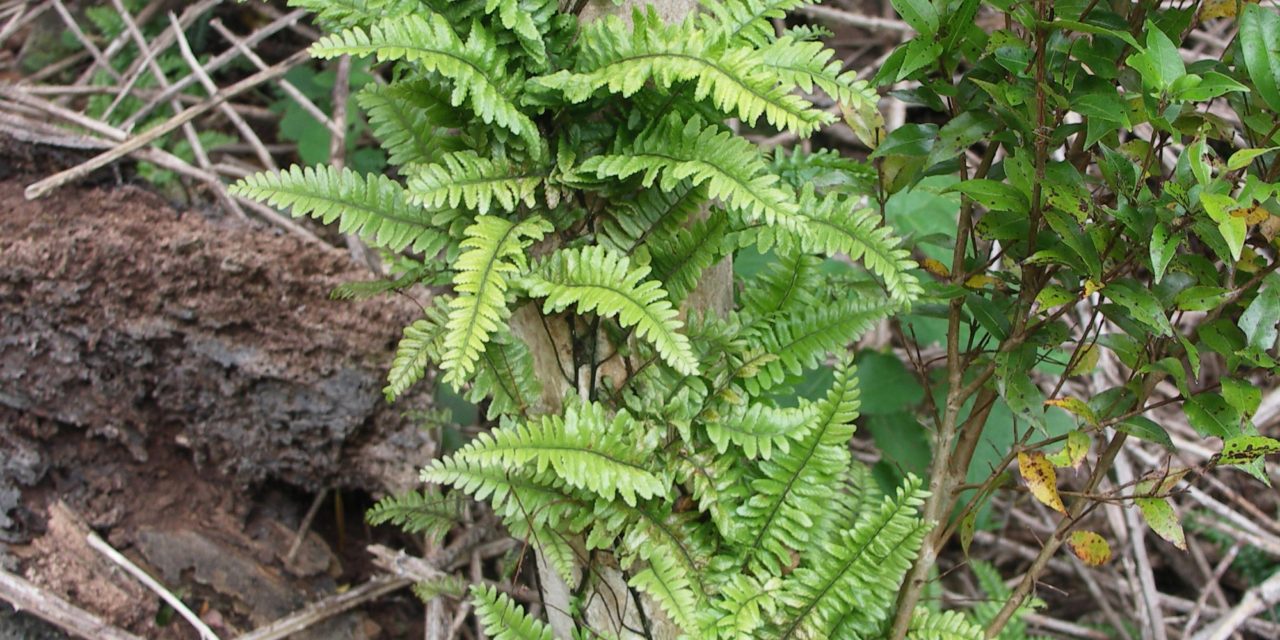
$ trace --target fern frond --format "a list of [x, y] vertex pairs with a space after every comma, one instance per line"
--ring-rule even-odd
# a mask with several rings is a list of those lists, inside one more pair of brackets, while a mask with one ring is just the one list
[[918, 266], [893, 232], [872, 209], [856, 209], [853, 203], [838, 195], [829, 195], [819, 199], [810, 188], [802, 193], [798, 216], [804, 227], [802, 243], [807, 250], [829, 254], [843, 253], [853, 260], [861, 262], [884, 281], [887, 290], [894, 300], [901, 303], [908, 303], [924, 292], [918, 281], [910, 271]]
[[787, 620], [777, 637], [784, 639], [858, 638], [875, 636], [890, 613], [903, 578], [918, 550], [927, 528], [918, 517], [918, 510], [927, 494], [920, 490], [920, 480], [910, 476], [894, 497], [885, 499], [879, 509], [861, 520], [852, 530], [842, 533], [813, 551], [812, 556], [820, 560], [809, 566], [803, 565], [786, 578], [780, 597], [788, 609]]
[[694, 20], [668, 26], [652, 8], [647, 11], [633, 11], [631, 28], [616, 15], [595, 22], [583, 29], [579, 37], [579, 53], [575, 72], [563, 71], [537, 79], [540, 84], [561, 91], [571, 102], [584, 102], [601, 88], [628, 98], [651, 81], [665, 90], [681, 82], [693, 81], [693, 99], [709, 99], [716, 108], [753, 126], [762, 115], [773, 126], [806, 137], [818, 128], [833, 121], [834, 117], [778, 86], [775, 76], [764, 71], [762, 55], [751, 47], [721, 47], [716, 38], [699, 29]]
[[622, 411], [611, 420], [606, 419], [602, 405], [593, 403], [584, 405], [568, 404], [564, 416], [546, 416], [531, 421], [508, 425], [488, 433], [483, 433], [451, 457], [453, 461], [507, 469], [530, 465], [540, 471], [550, 468], [569, 486], [593, 492], [606, 500], [611, 500], [620, 495], [626, 504], [635, 506], [637, 498], [650, 498], [665, 493], [667, 485], [648, 467], [648, 454], [626, 438], [635, 427], [629, 415]]
[[742, 574], [738, 574], [722, 587], [720, 596], [715, 604], [713, 628], [717, 637], [726, 640], [751, 637], [758, 637], [757, 631], [761, 629], [765, 623], [776, 615], [778, 608], [777, 594], [782, 582], [777, 578], [770, 578], [763, 583], [752, 577]]
[[819, 279], [818, 269], [822, 259], [799, 252], [792, 252], [779, 255], [779, 261], [772, 263], [768, 269], [750, 281], [743, 291], [742, 298], [744, 312], [753, 318], [764, 318], [776, 313], [784, 315], [815, 307], [817, 299], [814, 295]]
[[661, 243], [656, 242], [649, 245], [653, 276], [657, 281], [665, 283], [671, 303], [678, 306], [698, 285], [704, 271], [734, 250], [734, 239], [729, 235], [730, 223], [724, 212], [716, 210], [705, 219], [695, 222], [686, 229], [678, 229]]
[[509, 315], [506, 298], [507, 276], [524, 270], [526, 261], [523, 251], [526, 246], [552, 230], [550, 224], [536, 216], [517, 223], [491, 216], [478, 216], [465, 232], [466, 238], [460, 243], [465, 252], [457, 259], [454, 289], [458, 295], [451, 303], [440, 366], [445, 372], [444, 380], [459, 388], [475, 369], [477, 361], [484, 352], [489, 335], [496, 331]]
[[705, 187], [684, 183], [675, 186], [671, 190], [647, 189], [634, 198], [628, 198], [617, 203], [607, 211], [600, 223], [600, 244], [628, 256], [652, 239], [665, 239], [677, 231], [696, 213], [700, 211], [707, 198]]
[[531, 617], [507, 595], [499, 592], [493, 586], [476, 584], [471, 586], [472, 601], [477, 618], [484, 627], [486, 634], [495, 640], [556, 640], [551, 628], [544, 623]]
[[445, 328], [444, 323], [428, 318], [424, 318], [415, 321], [404, 328], [403, 335], [396, 348], [392, 363], [387, 375], [387, 385], [382, 389], [386, 402], [392, 402], [423, 378], [429, 364], [440, 361], [440, 350]]
[[837, 102], [855, 109], [878, 109], [879, 96], [867, 81], [856, 79], [856, 72], [843, 70], [842, 61], [834, 60], [835, 52], [820, 42], [802, 40], [792, 37], [783, 37], [761, 49], [760, 55], [767, 68], [774, 73], [783, 86], [798, 88], [807, 93], [811, 93], [815, 85]]
[[367, 26], [391, 17], [403, 16], [418, 8], [420, 3], [416, 0], [289, 0], [287, 4], [291, 7], [304, 9], [314, 14], [317, 21], [328, 29], [341, 29], [356, 26]]
[[807, 4], [812, 4], [815, 0], [699, 0], [705, 12], [702, 18], [703, 27], [709, 31], [713, 31], [730, 43], [739, 40], [758, 47], [763, 46], [774, 40], [775, 36], [774, 20], [784, 18], [789, 11]]
[[594, 312], [602, 316], [616, 317], [623, 327], [635, 327], [636, 336], [650, 341], [664, 361], [681, 373], [693, 376], [699, 368], [687, 338], [679, 332], [681, 324], [667, 294], [656, 281], [646, 279], [650, 268], [643, 266], [632, 268], [628, 258], [597, 246], [578, 249], [562, 249], [553, 254], [527, 278], [528, 293], [533, 297], [545, 297], [544, 313], [553, 313], [574, 305], [580, 315]]
[[413, 594], [425, 603], [430, 601], [442, 595], [458, 599], [463, 597], [468, 592], [469, 582], [460, 577], [453, 575], [442, 575], [434, 579], [415, 583], [412, 587]]
[[344, 282], [330, 291], [329, 297], [333, 300], [364, 300], [390, 293], [402, 291], [430, 278], [433, 274], [432, 270], [420, 263], [391, 278], [384, 278], [372, 280]]
[[457, 208], [460, 204], [486, 215], [495, 202], [504, 211], [514, 211], [520, 202], [529, 207], [536, 207], [536, 191], [546, 177], [546, 170], [538, 168], [526, 168], [504, 158], [493, 159], [481, 157], [473, 151], [465, 150], [442, 156], [437, 163], [416, 167], [408, 181], [408, 188], [413, 200], [429, 208]]
[[371, 525], [379, 525], [389, 523], [400, 526], [406, 532], [412, 534], [422, 534], [431, 539], [439, 540], [462, 519], [464, 504], [458, 494], [440, 495], [436, 490], [410, 491], [400, 496], [389, 496], [376, 503], [366, 514], [366, 521]]
[[918, 608], [914, 613], [907, 634], [908, 640], [981, 640], [984, 636], [984, 630], [959, 611], [934, 612], [926, 609]]
[[484, 11], [491, 15], [496, 15], [501, 26], [514, 34], [523, 50], [533, 60], [540, 62], [540, 67], [546, 66], [547, 51], [544, 40], [551, 20], [558, 8], [558, 0], [486, 0]]
[[498, 331], [493, 337], [481, 360], [470, 391], [465, 397], [474, 404], [489, 399], [486, 417], [491, 420], [504, 416], [527, 416], [530, 410], [538, 406], [542, 387], [534, 372], [532, 355], [525, 343], [508, 331]]
[[673, 113], [651, 127], [630, 144], [619, 144], [613, 153], [590, 158], [580, 167], [583, 172], [594, 172], [597, 176], [623, 179], [642, 173], [642, 184], [647, 187], [656, 183], [665, 191], [673, 191], [686, 179], [695, 185], [707, 184], [709, 197], [722, 199], [729, 208], [742, 212], [751, 218], [763, 218], [769, 225], [779, 220], [790, 220], [795, 217], [797, 206], [792, 195], [780, 187], [778, 177], [767, 172], [765, 162], [754, 145], [717, 125], [708, 125], [697, 115], [685, 121], [678, 113]]
[[853, 435], [860, 402], [855, 367], [844, 363], [837, 369], [835, 380], [826, 397], [818, 403], [814, 420], [792, 448], [760, 463], [759, 468], [760, 477], [751, 482], [753, 496], [739, 508], [739, 514], [748, 524], [743, 528], [752, 536], [747, 542], [748, 555], [753, 563], [760, 563], [770, 575], [779, 575], [791, 560], [791, 554], [801, 552], [822, 539], [827, 528], [822, 522], [841, 475], [851, 462], [848, 444]]
[[592, 508], [593, 495], [586, 493], [580, 493], [565, 484], [549, 469], [541, 471], [521, 468], [507, 469], [493, 465], [491, 461], [450, 456], [435, 461], [421, 471], [420, 479], [424, 482], [450, 486], [471, 496], [478, 501], [489, 501], [494, 511], [515, 537], [529, 538], [532, 532], [558, 527], [574, 514]]
[[758, 351], [736, 368], [732, 377], [746, 376], [746, 388], [752, 393], [771, 388], [783, 381], [787, 374], [797, 375], [818, 365], [821, 357], [828, 353], [840, 351], [897, 308], [894, 304], [877, 299], [859, 298], [815, 307], [795, 316], [775, 319], [753, 330], [752, 345], [758, 345]]
[[518, 108], [518, 83], [505, 72], [506, 63], [491, 35], [481, 26], [473, 23], [465, 45], [445, 17], [433, 12], [422, 12], [383, 21], [367, 29], [356, 27], [322, 38], [309, 49], [313, 56], [327, 59], [344, 55], [375, 56], [378, 61], [401, 60], [418, 63], [425, 71], [435, 72], [452, 81], [451, 104], [456, 107], [466, 104], [485, 124], [493, 123], [511, 132], [523, 140], [530, 155], [537, 157], [542, 153], [542, 143], [533, 121]]
[[366, 114], [373, 132], [388, 155], [388, 162], [396, 166], [432, 163], [441, 153], [458, 150], [459, 145], [455, 139], [442, 133], [441, 128], [453, 124], [452, 107], [448, 102], [448, 91], [429, 82], [385, 84], [370, 83], [356, 95], [357, 102]]
[[789, 149], [775, 149], [770, 164], [770, 170], [778, 175], [790, 186], [798, 192], [808, 185], [812, 185], [819, 194], [838, 192], [857, 197], [874, 191], [878, 177], [875, 169], [866, 163], [842, 156], [836, 150], [824, 149], [807, 152], [799, 148]]
[[787, 453], [790, 449], [791, 441], [803, 437], [810, 425], [817, 421], [819, 404], [807, 403], [795, 408], [781, 408], [760, 404], [753, 404], [741, 411], [706, 423], [707, 435], [721, 455], [727, 451], [730, 444], [741, 448], [744, 455], [751, 459], [760, 458], [766, 460], [772, 458], [775, 447], [780, 453]]
[[695, 596], [687, 574], [672, 556], [664, 554], [651, 554], [648, 566], [633, 576], [628, 584], [653, 598], [679, 627], [688, 631], [696, 630], [699, 626], [697, 621], [699, 617], [698, 602]]
[[411, 246], [413, 251], [429, 255], [437, 253], [449, 243], [447, 235], [431, 223], [429, 215], [419, 207], [408, 202], [406, 191], [395, 181], [380, 175], [363, 176], [348, 169], [339, 170], [328, 166], [304, 168], [295, 165], [279, 173], [262, 173], [249, 176], [231, 186], [230, 191], [234, 194], [265, 202], [280, 208], [289, 207], [294, 217], [310, 216], [328, 224], [338, 219], [340, 232], [357, 234], [371, 244], [393, 251], [399, 251]]

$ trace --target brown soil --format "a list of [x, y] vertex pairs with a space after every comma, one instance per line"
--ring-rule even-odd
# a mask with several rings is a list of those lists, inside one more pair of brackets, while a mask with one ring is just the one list
[[[158, 600], [86, 547], [74, 521], [80, 519], [180, 594], [228, 636], [269, 622], [350, 581], [367, 578], [360, 551], [371, 534], [358, 519], [370, 496], [413, 485], [416, 467], [430, 455], [430, 442], [401, 413], [424, 399], [389, 407], [380, 398], [381, 379], [400, 329], [417, 311], [410, 301], [335, 302], [326, 295], [338, 282], [367, 278], [345, 255], [231, 219], [212, 221], [196, 212], [178, 212], [156, 195], [130, 185], [66, 188], [45, 201], [27, 202], [22, 193], [30, 163], [0, 161], [0, 451], [0, 565], [144, 637], [191, 637], [184, 622], [157, 625]], [[326, 540], [312, 532], [294, 564], [281, 562], [315, 490], [339, 488], [347, 509], [326, 502], [319, 530], [343, 532]], [[358, 612], [315, 630], [316, 638], [400, 637], [400, 615], [378, 616], [380, 627]], [[0, 610], [0, 637], [27, 637], [14, 621]], [[0, 145], [0, 157], [17, 158], [28, 151]], [[61, 517], [50, 507], [61, 501], [73, 515]], [[410, 607], [407, 596], [386, 606]]]

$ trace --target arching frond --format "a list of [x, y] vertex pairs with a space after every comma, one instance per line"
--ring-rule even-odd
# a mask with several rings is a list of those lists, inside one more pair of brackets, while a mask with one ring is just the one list
[[470, 150], [443, 155], [435, 163], [414, 168], [408, 183], [411, 198], [429, 208], [457, 208], [460, 204], [485, 215], [495, 203], [504, 211], [514, 211], [520, 202], [529, 207], [536, 206], [536, 191], [547, 175], [546, 168], [526, 168], [504, 158], [493, 159], [482, 157]]
[[698, 629], [697, 620], [699, 616], [698, 603], [689, 581], [689, 577], [674, 557], [664, 554], [652, 554], [647, 567], [633, 576], [628, 584], [651, 596], [680, 628], [689, 630]]
[[783, 37], [761, 49], [760, 54], [765, 65], [780, 81], [784, 87], [797, 88], [807, 93], [812, 93], [815, 86], [825, 92], [834, 100], [852, 109], [878, 109], [879, 95], [866, 80], [857, 80], [855, 71], [843, 71], [843, 63], [835, 58], [835, 52], [820, 42], [801, 40], [791, 37]]
[[484, 11], [491, 15], [496, 15], [501, 26], [515, 35], [525, 53], [532, 59], [540, 62], [539, 68], [545, 67], [547, 55], [544, 39], [550, 28], [550, 23], [558, 7], [558, 0], [486, 0]]
[[649, 245], [653, 276], [657, 281], [666, 283], [670, 301], [677, 306], [696, 288], [705, 270], [730, 253], [734, 247], [733, 239], [729, 233], [730, 223], [723, 211], [714, 211], [706, 219], [695, 222], [687, 228], [678, 229], [662, 242], [655, 242]]
[[811, 308], [818, 303], [814, 293], [819, 280], [818, 268], [822, 259], [800, 252], [780, 254], [778, 261], [770, 265], [768, 269], [751, 280], [742, 293], [743, 310], [753, 318], [764, 318], [776, 313], [785, 315]]
[[882, 300], [857, 298], [816, 307], [796, 316], [775, 319], [760, 326], [753, 331], [752, 345], [756, 345], [755, 354], [736, 368], [734, 377], [746, 376], [745, 386], [752, 393], [771, 388], [784, 380], [787, 374], [795, 375], [817, 366], [821, 357], [829, 353], [840, 351], [894, 310], [895, 306]]
[[875, 636], [891, 612], [898, 590], [927, 529], [918, 516], [918, 510], [927, 494], [920, 490], [920, 480], [910, 476], [895, 497], [887, 498], [877, 510], [861, 519], [854, 528], [835, 537], [813, 550], [812, 555], [822, 560], [802, 566], [786, 578], [780, 597], [787, 606], [786, 621], [776, 637], [783, 639], [855, 638]]
[[391, 17], [403, 16], [420, 7], [418, 0], [288, 0], [288, 6], [307, 10], [315, 15], [317, 21], [328, 29], [340, 29], [358, 26], [368, 26]]
[[914, 613], [907, 634], [908, 640], [981, 640], [984, 636], [984, 630], [959, 611], [934, 612], [919, 607]]
[[875, 169], [867, 163], [843, 156], [833, 149], [820, 149], [809, 152], [796, 148], [791, 150], [775, 149], [770, 162], [770, 170], [778, 175], [798, 193], [807, 185], [812, 185], [818, 194], [836, 192], [856, 197], [873, 192], [878, 177]]
[[451, 103], [455, 106], [467, 105], [483, 122], [495, 124], [508, 130], [525, 141], [527, 151], [535, 157], [541, 154], [541, 143], [537, 129], [532, 120], [517, 107], [519, 94], [515, 81], [506, 75], [504, 60], [490, 33], [477, 24], [472, 25], [465, 45], [445, 17], [430, 11], [385, 20], [367, 29], [356, 27], [321, 39], [310, 48], [312, 55], [319, 58], [331, 58], [344, 55], [375, 56], [377, 60], [404, 60], [418, 63], [424, 70], [436, 72], [452, 81]]
[[457, 493], [442, 495], [436, 490], [423, 490], [421, 491], [410, 491], [402, 495], [386, 497], [374, 505], [366, 514], [366, 520], [370, 525], [391, 524], [398, 525], [408, 533], [425, 535], [429, 539], [439, 540], [462, 519], [464, 504]]
[[685, 183], [668, 190], [653, 188], [642, 190], [637, 197], [623, 199], [613, 204], [600, 220], [599, 243], [624, 255], [629, 255], [652, 239], [664, 240], [672, 235], [697, 213], [707, 201], [706, 188]]
[[791, 560], [791, 554], [798, 553], [821, 541], [829, 523], [825, 523], [832, 487], [838, 486], [838, 479], [849, 465], [850, 457], [848, 443], [856, 429], [854, 423], [860, 403], [855, 367], [843, 363], [837, 370], [834, 384], [825, 398], [818, 402], [813, 420], [789, 449], [759, 463], [759, 477], [750, 483], [754, 493], [739, 509], [739, 514], [747, 523], [743, 530], [749, 537], [744, 539], [749, 560], [764, 567], [769, 575], [780, 575]]
[[554, 634], [548, 625], [531, 617], [507, 595], [499, 592], [492, 586], [480, 584], [471, 585], [472, 604], [475, 608], [475, 614], [485, 629], [486, 634], [495, 640], [556, 640]]
[[761, 54], [751, 47], [720, 47], [715, 36], [705, 34], [692, 19], [676, 25], [668, 25], [652, 9], [633, 13], [631, 27], [614, 15], [583, 28], [579, 38], [579, 52], [575, 72], [563, 71], [537, 79], [540, 84], [562, 91], [567, 99], [581, 103], [601, 89], [627, 97], [635, 93], [651, 81], [659, 87], [670, 89], [679, 82], [693, 81], [693, 99], [709, 99], [716, 108], [753, 126], [762, 115], [773, 126], [791, 131], [803, 137], [835, 119], [830, 114], [817, 109], [800, 97], [787, 92], [773, 75], [765, 72]]
[[741, 448], [744, 455], [751, 459], [761, 458], [767, 460], [772, 457], [775, 449], [782, 453], [789, 452], [792, 440], [801, 439], [816, 420], [821, 407], [817, 404], [807, 403], [795, 408], [780, 408], [762, 404], [754, 404], [741, 411], [707, 422], [706, 427], [708, 436], [721, 454], [725, 453], [730, 444]]
[[573, 487], [593, 492], [606, 500], [619, 496], [629, 505], [635, 505], [637, 498], [649, 498], [665, 493], [666, 485], [647, 465], [648, 455], [629, 438], [634, 427], [630, 418], [624, 411], [610, 420], [605, 417], [604, 408], [598, 404], [581, 405], [569, 403], [563, 416], [547, 416], [531, 421], [511, 424], [480, 436], [449, 458], [456, 463], [471, 463], [493, 468], [510, 469], [527, 465], [539, 471], [551, 468], [558, 478]]
[[707, 124], [697, 115], [685, 121], [678, 113], [673, 113], [649, 128], [632, 142], [617, 145], [613, 153], [589, 158], [580, 169], [604, 177], [626, 178], [642, 174], [642, 184], [647, 187], [656, 183], [665, 191], [674, 191], [685, 179], [696, 185], [707, 184], [709, 197], [722, 199], [729, 208], [741, 212], [752, 219], [761, 218], [771, 224], [779, 220], [790, 221], [798, 209], [793, 195], [781, 186], [777, 177], [767, 172], [765, 163], [755, 145], [719, 126]]
[[757, 631], [776, 615], [778, 608], [777, 594], [781, 584], [779, 578], [770, 578], [762, 583], [755, 578], [740, 573], [723, 586], [714, 613], [714, 622], [710, 626], [716, 637], [726, 640], [751, 637], [758, 637]]
[[370, 83], [356, 95], [358, 103], [365, 112], [375, 135], [388, 155], [388, 162], [397, 166], [431, 163], [443, 153], [456, 150], [459, 145], [456, 139], [443, 134], [441, 128], [454, 124], [447, 90], [437, 93], [440, 88], [429, 82], [385, 84]]
[[704, 29], [715, 33], [729, 43], [740, 41], [756, 46], [762, 46], [772, 41], [775, 36], [774, 20], [784, 18], [789, 11], [806, 4], [812, 4], [815, 0], [699, 0], [706, 14], [701, 17]]
[[536, 216], [518, 223], [491, 216], [479, 216], [466, 230], [461, 246], [466, 251], [457, 259], [454, 286], [457, 297], [451, 301], [440, 366], [446, 372], [443, 380], [460, 387], [475, 369], [476, 363], [484, 352], [488, 338], [508, 317], [506, 294], [509, 276], [524, 270], [526, 261], [523, 249], [552, 230], [548, 222]]
[[397, 252], [409, 246], [416, 252], [432, 255], [443, 249], [449, 242], [444, 232], [431, 224], [430, 217], [422, 208], [409, 202], [404, 188], [391, 179], [378, 175], [363, 176], [348, 169], [339, 170], [328, 166], [304, 168], [295, 165], [278, 173], [262, 173], [249, 176], [231, 186], [232, 193], [268, 203], [280, 208], [289, 207], [294, 217], [309, 216], [328, 224], [337, 219], [341, 233], [354, 233], [374, 245]]
[[480, 361], [471, 389], [465, 396], [470, 402], [479, 403], [488, 398], [489, 402], [486, 417], [491, 420], [504, 416], [527, 416], [540, 402], [542, 386], [534, 373], [532, 357], [528, 348], [519, 338], [506, 331], [500, 331], [494, 334]]
[[544, 311], [548, 313], [561, 311], [573, 305], [580, 314], [595, 313], [607, 317], [615, 317], [623, 327], [635, 327], [636, 336], [651, 342], [664, 361], [679, 372], [691, 375], [697, 372], [697, 364], [687, 338], [680, 333], [681, 323], [665, 292], [657, 282], [646, 279], [650, 268], [643, 266], [633, 268], [627, 258], [598, 246], [579, 249], [562, 249], [553, 254], [526, 279], [530, 296], [545, 298]]
[[428, 366], [432, 363], [440, 361], [440, 350], [445, 328], [444, 323], [428, 318], [424, 318], [415, 321], [404, 328], [402, 337], [396, 348], [395, 354], [387, 378], [387, 384], [382, 391], [388, 403], [393, 401], [422, 379]]
[[853, 203], [838, 195], [829, 195], [818, 199], [811, 189], [805, 189], [797, 215], [803, 224], [802, 243], [807, 250], [829, 254], [843, 253], [856, 261], [860, 261], [873, 273], [881, 278], [892, 298], [899, 302], [908, 303], [924, 292], [918, 281], [910, 271], [918, 266], [890, 227], [882, 225], [882, 219], [874, 210], [867, 208], [857, 209]]

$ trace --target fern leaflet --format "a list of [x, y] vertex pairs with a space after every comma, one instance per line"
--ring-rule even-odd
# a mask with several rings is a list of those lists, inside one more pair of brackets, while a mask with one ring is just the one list
[[537, 187], [541, 186], [546, 175], [544, 170], [527, 170], [508, 160], [484, 158], [472, 151], [462, 151], [442, 156], [440, 163], [417, 167], [407, 183], [412, 199], [430, 208], [457, 208], [460, 204], [486, 215], [495, 202], [504, 211], [514, 211], [519, 203], [534, 208]]

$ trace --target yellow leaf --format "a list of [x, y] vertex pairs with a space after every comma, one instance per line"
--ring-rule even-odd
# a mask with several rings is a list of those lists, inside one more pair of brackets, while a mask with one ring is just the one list
[[1089, 344], [1082, 348], [1079, 357], [1069, 372], [1070, 376], [1084, 375], [1092, 372], [1099, 362], [1100, 355], [1100, 351], [1095, 344]]
[[1084, 419], [1091, 425], [1098, 425], [1098, 420], [1096, 414], [1085, 402], [1077, 398], [1071, 397], [1047, 400], [1043, 403], [1048, 406], [1055, 406], [1061, 408], [1070, 413]]
[[839, 103], [840, 108], [846, 123], [857, 137], [871, 150], [875, 150], [886, 136], [884, 117], [873, 104], [868, 104], [856, 110], [843, 103]]
[[1068, 433], [1066, 442], [1061, 450], [1045, 457], [1057, 467], [1067, 468], [1065, 467], [1077, 468], [1082, 464], [1088, 453], [1091, 445], [1091, 441], [1088, 435], [1081, 431], [1075, 430]]
[[1104, 287], [1104, 285], [1097, 283], [1092, 280], [1086, 280], [1084, 288], [1085, 292], [1085, 296], [1090, 296], [1099, 291]]
[[1072, 550], [1087, 566], [1099, 566], [1106, 563], [1111, 558], [1111, 550], [1109, 544], [1097, 533], [1090, 531], [1077, 531], [1072, 533], [1068, 543]]
[[991, 276], [984, 274], [978, 274], [968, 278], [964, 284], [967, 287], [977, 289], [983, 288], [989, 285], [992, 286], [998, 286], [1000, 281]]
[[[1238, 0], [1205, 0], [1202, 5], [1198, 17], [1199, 21], [1204, 21], [1221, 18], [1234, 18], [1237, 14], [1237, 10]], [[1247, 3], [1257, 3], [1259, 0], [1243, 0]]]
[[930, 258], [925, 258], [922, 262], [922, 267], [929, 273], [940, 278], [946, 278], [950, 276], [950, 272], [946, 265], [936, 259]]
[[1056, 472], [1053, 465], [1048, 461], [1043, 453], [1038, 451], [1018, 452], [1019, 470], [1034, 497], [1047, 506], [1066, 515], [1066, 510], [1056, 487]]

